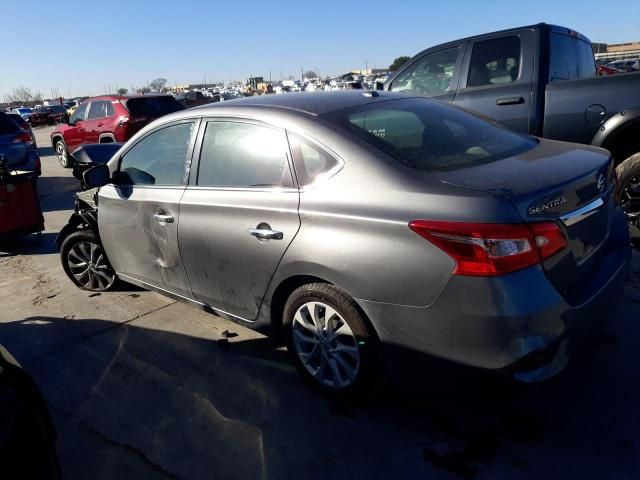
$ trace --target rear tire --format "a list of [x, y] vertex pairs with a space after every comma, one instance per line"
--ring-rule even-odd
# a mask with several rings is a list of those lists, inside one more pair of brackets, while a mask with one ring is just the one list
[[354, 300], [343, 291], [333, 285], [320, 283], [314, 283], [299, 287], [290, 296], [285, 305], [283, 315], [283, 324], [287, 342], [287, 349], [296, 368], [306, 381], [326, 395], [337, 398], [344, 398], [358, 395], [370, 390], [376, 378], [381, 378], [381, 366], [378, 339]]
[[92, 231], [88, 230], [82, 230], [70, 234], [62, 243], [60, 252], [61, 260], [65, 272], [72, 282], [81, 289], [98, 292], [111, 290], [117, 283], [117, 277], [107, 258], [102, 246]]
[[55, 149], [57, 158], [62, 167], [67, 168], [71, 168], [72, 165], [66, 145], [63, 140], [57, 140], [55, 144]]
[[616, 173], [618, 178], [619, 192], [619, 199], [620, 204], [627, 216], [629, 223], [640, 229], [640, 153], [636, 153], [619, 164], [616, 169]]

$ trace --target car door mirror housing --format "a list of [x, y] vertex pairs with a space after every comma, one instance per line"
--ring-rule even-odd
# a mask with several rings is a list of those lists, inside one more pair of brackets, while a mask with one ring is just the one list
[[377, 81], [376, 83], [375, 81], [375, 90], [381, 91], [384, 90], [384, 83], [382, 82]]
[[89, 169], [83, 173], [83, 181], [86, 186], [92, 188], [100, 187], [106, 185], [110, 182], [110, 174], [109, 169], [107, 165], [98, 165]]

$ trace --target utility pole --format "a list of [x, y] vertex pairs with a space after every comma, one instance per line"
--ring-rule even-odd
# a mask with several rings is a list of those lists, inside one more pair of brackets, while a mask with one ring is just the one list
[[303, 68], [301, 65], [301, 83], [305, 82], [304, 81], [304, 77]]
[[272, 80], [271, 74], [271, 70], [269, 70], [269, 80], [270, 84]]

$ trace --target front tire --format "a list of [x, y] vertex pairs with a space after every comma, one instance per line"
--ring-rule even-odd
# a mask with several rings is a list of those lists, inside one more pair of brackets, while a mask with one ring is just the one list
[[108, 291], [113, 288], [117, 281], [117, 277], [107, 258], [102, 246], [92, 231], [82, 230], [71, 234], [63, 241], [60, 252], [62, 265], [67, 275], [73, 283], [81, 289], [98, 292]]
[[63, 140], [57, 140], [55, 146], [56, 155], [61, 166], [65, 168], [70, 168], [72, 165], [66, 145]]
[[376, 376], [380, 377], [379, 347], [378, 340], [354, 300], [343, 291], [330, 284], [315, 283], [301, 286], [292, 293], [286, 303], [283, 315], [283, 324], [285, 328], [288, 352], [298, 371], [312, 386], [333, 397], [345, 397], [365, 392], [371, 388]]
[[640, 229], [640, 153], [636, 153], [619, 164], [616, 170], [619, 188], [619, 201], [620, 205], [624, 211], [630, 224]]

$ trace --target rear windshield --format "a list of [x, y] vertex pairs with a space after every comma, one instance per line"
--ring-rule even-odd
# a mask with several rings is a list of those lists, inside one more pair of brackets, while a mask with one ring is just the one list
[[12, 120], [20, 126], [24, 128], [28, 126], [27, 122], [18, 114], [8, 114], [11, 120]]
[[417, 170], [448, 170], [492, 162], [527, 151], [536, 146], [537, 142], [534, 138], [512, 132], [495, 124], [466, 112], [426, 99], [410, 98], [412, 99], [379, 102], [362, 107], [337, 111], [325, 116], [330, 120], [346, 129], [391, 155], [403, 163]]
[[169, 96], [154, 97], [151, 96], [147, 97], [133, 98], [126, 101], [126, 106], [132, 116], [147, 116], [158, 117], [184, 109], [184, 108], [174, 97]]
[[0, 135], [18, 133], [20, 130], [17, 124], [7, 115], [3, 113], [0, 113]]

